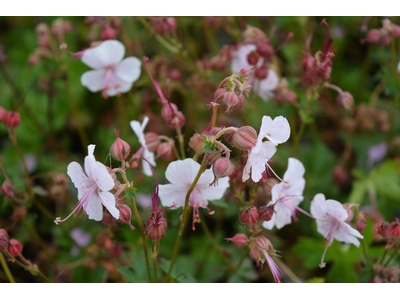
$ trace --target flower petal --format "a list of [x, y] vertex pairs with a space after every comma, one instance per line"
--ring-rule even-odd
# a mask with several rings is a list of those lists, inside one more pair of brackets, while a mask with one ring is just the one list
[[201, 175], [196, 186], [198, 187], [200, 186], [203, 188], [207, 188], [209, 185], [214, 179], [214, 174], [212, 170], [213, 169], [206, 169]]
[[85, 72], [81, 77], [81, 84], [85, 87], [86, 87], [92, 92], [97, 92], [103, 90], [105, 87], [105, 81], [106, 71], [103, 69], [99, 70], [93, 70]]
[[253, 90], [265, 101], [267, 101], [274, 97], [274, 91], [277, 87], [279, 84], [279, 77], [276, 72], [272, 69], [268, 69], [268, 75], [265, 79], [259, 80], [257, 80], [254, 84]]
[[[154, 153], [149, 151], [146, 147], [143, 153], [143, 157], [153, 166], [156, 166], [155, 157]], [[142, 163], [143, 170], [146, 176], [153, 176], [152, 170], [147, 162], [143, 160]]]
[[127, 57], [119, 63], [115, 70], [115, 73], [116, 77], [124, 81], [125, 82], [132, 83], [136, 81], [137, 81], [141, 74], [141, 62], [138, 58], [134, 57]]
[[167, 180], [171, 183], [178, 186], [190, 186], [195, 178], [201, 165], [190, 158], [186, 158], [188, 159], [175, 161], [170, 163], [167, 168], [165, 175]]
[[304, 166], [298, 159], [294, 158], [289, 158], [288, 161], [288, 166], [287, 170], [284, 175], [283, 180], [289, 182], [289, 185], [298, 181], [299, 180], [304, 176], [305, 170]]
[[84, 172], [81, 166], [81, 165], [76, 162], [72, 162], [68, 165], [67, 169], [67, 173], [71, 179], [71, 180], [74, 184], [74, 185], [78, 190], [78, 199], [81, 199], [88, 190], [93, 186], [93, 182], [91, 182]]
[[320, 193], [316, 195], [315, 195], [311, 203], [311, 205], [310, 209], [311, 213], [316, 219], [320, 219], [325, 218], [325, 211], [322, 206], [322, 205], [325, 201], [325, 197], [324, 194]]
[[264, 221], [262, 224], [263, 227], [269, 230], [272, 230], [274, 228], [276, 221], [276, 216], [275, 212], [272, 216], [271, 220], [267, 221]]
[[[275, 224], [277, 229], [280, 229], [284, 227], [284, 226], [292, 223], [292, 213], [288, 206], [283, 202], [283, 203], [278, 204], [276, 208], [275, 207], [276, 213], [276, 217]], [[291, 200], [286, 200], [289, 201]]]
[[185, 201], [186, 195], [189, 189], [189, 187], [182, 186], [178, 186], [171, 184], [168, 184], [164, 185], [159, 185], [159, 197], [163, 206], [172, 206], [174, 202], [176, 205], [177, 203], [177, 207], [183, 207], [185, 203]]
[[222, 198], [227, 188], [229, 188], [229, 177], [224, 177], [219, 179], [218, 180], [218, 185], [216, 186], [200, 187], [196, 186], [196, 188], [199, 192], [202, 198], [208, 200], [218, 200]]
[[115, 197], [112, 193], [108, 192], [100, 192], [99, 195], [101, 202], [107, 209], [110, 213], [115, 219], [119, 219], [120, 215], [120, 213], [118, 209], [116, 207], [116, 202]]
[[134, 120], [130, 122], [130, 125], [132, 129], [135, 133], [138, 138], [139, 141], [142, 146], [146, 147], [145, 138], [144, 139], [144, 134], [141, 123], [135, 120]]
[[115, 77], [115, 86], [109, 86], [109, 88], [106, 92], [106, 94], [110, 97], [116, 96], [116, 95], [120, 94], [125, 93], [131, 90], [133, 83], [131, 82], [127, 82]]
[[347, 211], [344, 209], [341, 203], [335, 200], [328, 199], [321, 205], [324, 210], [327, 217], [335, 219], [337, 221], [342, 222], [347, 219], [348, 215]]
[[103, 208], [101, 203], [101, 199], [95, 194], [97, 193], [92, 193], [86, 207], [85, 208], [87, 215], [88, 213], [89, 219], [92, 219], [96, 221], [101, 221], [103, 217]]
[[272, 127], [266, 133], [266, 137], [272, 142], [276, 144], [280, 144], [285, 142], [289, 139], [290, 135], [290, 127], [288, 122], [287, 119], [282, 116], [277, 116], [273, 121]]
[[88, 145], [88, 156], [85, 157], [85, 170], [89, 178], [93, 180], [101, 191], [108, 191], [112, 189], [115, 185], [114, 181], [105, 166], [101, 163], [95, 160], [93, 153], [96, 145]]
[[250, 44], [246, 44], [241, 46], [238, 50], [233, 52], [233, 57], [231, 65], [231, 71], [235, 73], [239, 73], [242, 68], [249, 68], [254, 67], [248, 63], [247, 59], [247, 55], [251, 52], [255, 50], [256, 50], [256, 45]]
[[83, 63], [94, 69], [102, 69], [110, 66], [114, 66], [118, 64], [123, 58], [125, 54], [125, 47], [120, 41], [114, 40], [106, 40], [108, 41], [103, 41], [100, 45], [94, 48], [88, 49], [83, 54], [81, 59]]
[[262, 122], [259, 133], [256, 146], [252, 149], [253, 152], [258, 153], [261, 149], [263, 144], [262, 141], [263, 139], [267, 134], [271, 128], [273, 124], [273, 121], [271, 117], [267, 116], [263, 116], [262, 121]]
[[354, 229], [348, 224], [344, 222], [341, 222], [336, 230], [334, 234], [334, 238], [339, 241], [349, 243], [351, 243], [358, 247], [359, 247], [360, 243], [356, 237], [363, 239], [363, 237], [358, 231]]

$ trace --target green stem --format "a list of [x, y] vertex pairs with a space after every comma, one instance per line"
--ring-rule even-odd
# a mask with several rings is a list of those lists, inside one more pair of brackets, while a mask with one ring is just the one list
[[206, 160], [204, 155], [202, 163], [196, 176], [186, 195], [184, 208], [183, 209], [183, 218], [181, 223], [180, 226], [174, 248], [170, 266], [167, 274], [166, 281], [168, 283], [170, 279], [173, 266], [176, 260], [183, 234], [188, 216], [188, 210], [189, 200], [190, 196], [196, 185], [202, 173], [206, 167]]
[[384, 264], [383, 263], [387, 255], [389, 248], [386, 248], [381, 260], [380, 259], [380, 264]]
[[400, 242], [399, 244], [395, 250], [389, 258], [387, 262], [386, 262], [384, 266], [387, 267], [390, 262], [396, 255], [397, 253], [400, 249]]
[[126, 195], [131, 201], [133, 211], [139, 227], [140, 229], [143, 246], [144, 253], [145, 257], [147, 271], [149, 284], [150, 282], [151, 284], [151, 277], [149, 259], [148, 254], [147, 243], [147, 239], [144, 233], [144, 227], [140, 218], [136, 205], [135, 200], [134, 198], [130, 198], [127, 192], [126, 191]]
[[182, 133], [181, 128], [177, 128], [179, 129], [176, 129], [178, 137], [179, 145], [180, 146], [181, 158], [184, 159], [186, 158], [185, 154], [184, 145], [184, 139]]
[[153, 262], [154, 274], [155, 279], [155, 283], [158, 283], [157, 266], [157, 258], [159, 246], [160, 241], [158, 240], [153, 240], [152, 243], [152, 254], [151, 254]]
[[368, 254], [367, 250], [364, 240], [365, 239], [361, 239], [360, 241], [362, 246], [363, 252], [366, 259], [366, 261], [370, 269], [372, 270], [372, 264], [373, 266], [370, 256]]
[[295, 283], [302, 283], [302, 281], [298, 277], [279, 257], [274, 257], [274, 259], [277, 264], [288, 277]]
[[7, 263], [2, 253], [0, 253], [0, 262], [8, 279], [10, 283], [15, 283], [15, 281], [11, 272], [8, 267]]

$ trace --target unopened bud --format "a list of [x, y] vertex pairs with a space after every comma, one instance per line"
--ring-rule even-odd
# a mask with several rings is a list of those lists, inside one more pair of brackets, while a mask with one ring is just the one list
[[391, 235], [394, 237], [400, 237], [400, 223], [398, 219], [395, 220], [395, 221], [391, 223]]
[[255, 244], [253, 243], [250, 247], [249, 256], [258, 263], [257, 264], [258, 266], [259, 262], [263, 263], [265, 260], [264, 256], [262, 255]]
[[250, 65], [256, 65], [260, 58], [260, 55], [256, 52], [254, 51], [250, 53], [247, 56], [247, 60]]
[[238, 100], [237, 104], [231, 107], [232, 110], [236, 110], [240, 111], [244, 106], [245, 102], [245, 98], [243, 94], [242, 93], [239, 97], [238, 95]]
[[353, 213], [351, 208], [355, 205], [350, 203], [344, 203], [346, 204], [342, 204], [342, 206], [346, 211], [348, 215], [348, 216], [344, 222], [349, 223], [353, 218]]
[[0, 123], [4, 123], [6, 118], [7, 112], [7, 110], [6, 110], [2, 107], [0, 105]]
[[172, 149], [171, 144], [167, 142], [162, 142], [164, 143], [160, 143], [159, 147], [157, 149], [157, 159], [158, 157], [162, 157], [166, 158], [171, 155], [172, 151]]
[[167, 123], [169, 126], [175, 129], [177, 129], [182, 128], [185, 123], [185, 117], [182, 112], [178, 111], [175, 114], [175, 116], [168, 120]]
[[261, 221], [270, 221], [274, 213], [274, 205], [270, 205], [268, 206], [263, 206], [258, 208], [258, 213], [260, 222]]
[[257, 52], [260, 56], [265, 57], [266, 57], [272, 54], [273, 53], [273, 49], [269, 41], [267, 40], [263, 42], [257, 44]]
[[221, 153], [218, 151], [213, 151], [211, 152], [207, 152], [205, 155], [207, 163], [207, 164], [212, 165], [216, 162], [215, 161], [219, 159], [220, 157], [221, 159]]
[[261, 67], [255, 69], [255, 74], [256, 78], [260, 79], [264, 79], [267, 78], [268, 74], [268, 67], [266, 65], [262, 65]]
[[356, 224], [356, 226], [355, 224], [357, 230], [362, 234], [363, 232], [366, 228], [367, 227], [365, 218], [363, 217], [361, 217], [357, 219]]
[[308, 52], [304, 58], [303, 57], [302, 64], [303, 68], [307, 71], [307, 70], [311, 70], [314, 66], [315, 62], [315, 58], [309, 53]]
[[254, 244], [258, 249], [262, 251], [263, 250], [268, 251], [271, 247], [274, 252], [274, 250], [270, 241], [264, 236], [261, 236], [254, 238]]
[[250, 150], [256, 145], [257, 141], [257, 133], [253, 127], [249, 126], [243, 126], [238, 129], [233, 135], [232, 139], [233, 145], [237, 148], [241, 150]]
[[14, 128], [20, 125], [20, 116], [18, 112], [8, 111], [5, 120], [5, 125], [11, 128]]
[[158, 212], [154, 212], [156, 213], [152, 213], [152, 214], [146, 222], [146, 226], [145, 233], [150, 239], [155, 240], [159, 240], [165, 237], [167, 228], [167, 222], [163, 216]]
[[112, 145], [110, 149], [110, 152], [113, 158], [120, 161], [125, 160], [128, 156], [130, 152], [130, 147], [128, 143], [119, 138], [119, 132], [118, 130], [114, 130], [114, 131], [117, 136], [117, 137], [115, 141]]
[[210, 134], [212, 136], [214, 136], [218, 134], [222, 129], [221, 127], [213, 127], [212, 129], [211, 127]]
[[149, 151], [151, 152], [155, 152], [160, 144], [160, 142], [161, 142], [159, 137], [156, 133], [150, 132], [149, 132], [145, 134], [145, 139], [146, 145]]
[[101, 39], [104, 40], [111, 40], [116, 38], [117, 34], [116, 30], [108, 26], [104, 26], [101, 31]]
[[167, 31], [170, 32], [176, 31], [177, 27], [177, 22], [175, 18], [176, 17], [167, 17], [164, 22], [164, 26]]
[[233, 145], [233, 138], [234, 132], [229, 132], [225, 134], [224, 133], [224, 138], [229, 144]]
[[9, 237], [7, 231], [4, 229], [0, 229], [0, 253], [7, 249], [8, 245], [8, 241]]
[[343, 167], [339, 165], [333, 169], [332, 174], [334, 180], [337, 184], [341, 186], [345, 185], [348, 181], [349, 178], [347, 173]]
[[375, 233], [379, 234], [380, 235], [385, 238], [385, 239], [389, 237], [390, 233], [390, 224], [387, 222], [381, 222], [375, 229]]
[[227, 111], [228, 115], [230, 111], [236, 104], [237, 106], [238, 101], [238, 97], [235, 92], [231, 91], [224, 94], [224, 103], [227, 107], [226, 113]]
[[189, 142], [189, 146], [197, 153], [200, 154], [204, 151], [202, 149], [204, 140], [201, 134], [196, 133], [190, 138]]
[[132, 212], [130, 207], [125, 204], [121, 204], [117, 205], [117, 210], [118, 208], [120, 215], [118, 220], [117, 218], [117, 222], [124, 223], [129, 225], [131, 230], [135, 230], [135, 227], [131, 224], [131, 220]]
[[245, 209], [241, 214], [241, 221], [244, 223], [248, 225], [253, 225], [257, 223], [259, 219], [259, 216], [257, 210], [253, 205], [252, 207]]
[[244, 88], [243, 92], [245, 96], [246, 94], [246, 97], [248, 97], [252, 88], [252, 84], [251, 86], [247, 81], [244, 83]]
[[339, 93], [339, 94], [336, 99], [338, 106], [348, 109], [349, 109], [353, 106], [354, 102], [354, 98], [353, 98], [352, 94], [346, 91], [347, 92]]
[[222, 102], [224, 100], [224, 96], [227, 91], [227, 89], [223, 88], [219, 88], [219, 90], [218, 88], [214, 94], [214, 102]]
[[1, 187], [1, 192], [3, 195], [4, 196], [9, 198], [13, 198], [15, 194], [14, 191], [14, 187], [11, 181], [7, 179], [3, 182], [3, 183]]
[[381, 32], [377, 29], [373, 29], [369, 30], [365, 39], [365, 41], [369, 42], [370, 43], [379, 43], [381, 36]]
[[166, 119], [167, 123], [171, 118], [173, 118], [175, 114], [178, 110], [177, 106], [175, 104], [168, 102], [169, 103], [164, 103], [161, 112], [161, 114], [165, 121]]
[[14, 257], [15, 257], [21, 254], [22, 250], [23, 250], [23, 246], [19, 241], [15, 239], [10, 239], [12, 240], [9, 240], [7, 251]]
[[213, 170], [214, 176], [214, 181], [209, 185], [218, 185], [218, 179], [228, 176], [232, 173], [233, 169], [233, 166], [228, 158], [222, 157], [221, 157], [214, 162], [212, 170]]
[[397, 37], [399, 37], [400, 35], [400, 26], [398, 25], [392, 24], [391, 27], [391, 32], [392, 36]]
[[249, 76], [251, 69], [249, 68], [242, 68], [237, 75], [240, 76], [247, 78]]
[[227, 242], [230, 241], [234, 243], [237, 247], [242, 248], [246, 246], [246, 245], [249, 241], [246, 235], [241, 233], [239, 233], [234, 236], [235, 237], [229, 238], [225, 238], [225, 239]]

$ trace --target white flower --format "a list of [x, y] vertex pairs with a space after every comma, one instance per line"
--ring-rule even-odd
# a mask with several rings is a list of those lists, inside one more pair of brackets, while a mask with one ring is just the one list
[[400, 60], [397, 66], [397, 69], [400, 74]]
[[[148, 123], [149, 119], [146, 115], [141, 125], [138, 121], [134, 120], [130, 122], [130, 126], [137, 136], [139, 141], [143, 148], [143, 157], [148, 160], [148, 161], [152, 166], [156, 166], [156, 163], [154, 157], [155, 157], [154, 153], [149, 151], [146, 145], [144, 130]], [[143, 160], [142, 163], [143, 170], [145, 174], [145, 175], [149, 176], [153, 175], [152, 171], [148, 163]]]
[[81, 84], [86, 87], [92, 92], [97, 92], [102, 90], [103, 97], [114, 96], [120, 93], [126, 93], [131, 89], [134, 82], [137, 81], [141, 73], [141, 61], [135, 57], [128, 57], [122, 60], [125, 54], [125, 47], [120, 41], [114, 40], [107, 40], [102, 42], [99, 46], [85, 50], [81, 58], [82, 62], [95, 70], [85, 72], [81, 77]]
[[86, 174], [84, 172], [81, 166], [76, 162], [72, 162], [68, 165], [67, 172], [78, 191], [78, 197], [79, 201], [75, 208], [69, 216], [62, 221], [58, 217], [55, 221], [56, 224], [66, 221], [72, 214], [77, 215], [83, 207], [83, 213], [87, 213], [90, 219], [101, 221], [103, 217], [103, 204], [114, 218], [119, 219], [120, 214], [118, 209], [116, 207], [116, 201], [114, 195], [108, 191], [113, 189], [115, 184], [113, 179], [106, 168], [103, 164], [95, 160], [93, 153], [94, 153], [95, 145], [88, 145], [88, 156], [85, 157], [84, 165]]
[[348, 213], [343, 207], [341, 203], [335, 200], [326, 200], [324, 194], [318, 193], [311, 202], [311, 214], [316, 218], [317, 226], [317, 231], [325, 237], [327, 241], [325, 250], [322, 258], [320, 267], [322, 268], [326, 265], [323, 261], [327, 249], [332, 243], [334, 239], [335, 239], [341, 242], [351, 243], [358, 247], [360, 244], [356, 237], [363, 239], [363, 236], [357, 231], [344, 221], [348, 218]]
[[[270, 99], [274, 97], [274, 90], [278, 87], [279, 83], [279, 77], [276, 72], [272, 69], [268, 69], [268, 74], [266, 78], [261, 80], [254, 77], [254, 72], [249, 76], [248, 81], [253, 85], [253, 89], [264, 101], [268, 101]], [[253, 66], [248, 63], [247, 59], [247, 55], [256, 50], [256, 45], [252, 44], [244, 44], [239, 47], [238, 50], [233, 52], [233, 58], [231, 64], [231, 70], [235, 73], [239, 73], [241, 69], [246, 68], [252, 68]], [[263, 59], [260, 59], [256, 66], [261, 66], [263, 62]]]
[[[258, 182], [262, 178], [262, 174], [266, 171], [266, 165], [272, 170], [269, 166], [268, 162], [275, 153], [277, 145], [286, 142], [290, 136], [290, 127], [287, 119], [282, 116], [278, 116], [273, 120], [268, 116], [263, 116], [262, 123], [258, 137], [257, 143], [249, 153], [247, 162], [243, 172], [243, 176], [242, 178], [243, 182], [247, 181], [250, 176], [250, 170], [252, 179], [254, 182]], [[264, 137], [271, 141], [263, 142]]]
[[263, 221], [263, 227], [270, 230], [275, 226], [278, 230], [287, 225], [292, 223], [292, 216], [295, 221], [296, 219], [296, 211], [299, 209], [298, 206], [303, 200], [302, 196], [305, 186], [305, 179], [303, 178], [305, 171], [303, 164], [298, 160], [294, 158], [289, 158], [288, 163], [288, 168], [283, 177], [284, 182], [274, 185], [271, 191], [272, 193], [272, 200], [267, 206], [273, 205], [275, 212], [270, 221]]
[[[159, 185], [159, 196], [163, 206], [171, 206], [175, 203], [177, 207], [184, 207], [186, 196], [200, 168], [200, 164], [189, 158], [172, 162], [168, 166], [165, 174], [166, 178], [171, 184]], [[210, 186], [214, 179], [214, 175], [211, 169], [206, 169], [201, 175], [189, 198], [189, 205], [193, 207], [194, 220], [198, 215], [198, 207], [208, 208], [208, 201], [217, 200], [222, 198], [226, 190], [229, 186], [229, 177], [220, 178], [217, 186]]]

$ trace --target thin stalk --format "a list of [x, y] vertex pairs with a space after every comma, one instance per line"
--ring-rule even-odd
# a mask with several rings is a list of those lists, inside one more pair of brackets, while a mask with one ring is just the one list
[[184, 159], [186, 158], [185, 154], [184, 145], [184, 139], [182, 133], [181, 128], [177, 128], [176, 130], [177, 132], [178, 138], [180, 149], [181, 154], [181, 158]]
[[288, 266], [278, 257], [274, 257], [275, 261], [277, 264], [288, 277], [295, 283], [302, 283], [302, 282]]
[[362, 246], [363, 252], [366, 259], [368, 265], [371, 270], [372, 270], [372, 264], [373, 266], [370, 256], [368, 254], [367, 249], [365, 243], [363, 239], [360, 240]]
[[138, 225], [140, 229], [143, 246], [144, 253], [145, 257], [147, 271], [149, 284], [150, 282], [151, 284], [151, 277], [149, 259], [148, 254], [147, 243], [147, 239], [144, 233], [144, 227], [142, 223], [136, 206], [135, 199], [129, 197], [128, 193], [126, 191], [126, 195], [129, 199], [130, 198], [133, 210], [135, 217], [137, 221]]
[[0, 253], [0, 262], [8, 279], [10, 283], [16, 283], [11, 272], [8, 267], [7, 263], [2, 253]]
[[390, 262], [396, 255], [397, 253], [400, 249], [400, 242], [399, 244], [395, 250], [392, 254], [387, 261], [384, 266], [387, 267]]
[[202, 163], [196, 176], [186, 195], [184, 208], [183, 209], [183, 218], [181, 223], [180, 226], [174, 248], [170, 266], [167, 274], [166, 281], [168, 283], [170, 279], [173, 266], [175, 263], [179, 250], [179, 248], [182, 238], [186, 223], [188, 216], [188, 210], [189, 200], [190, 196], [196, 185], [202, 173], [206, 167], [206, 160], [204, 155], [202, 162]]
[[387, 255], [389, 248], [386, 248], [381, 260], [380, 259], [380, 264], [384, 264], [383, 263]]
[[155, 279], [155, 283], [158, 283], [157, 266], [157, 258], [159, 245], [160, 241], [158, 239], [157, 241], [153, 240], [152, 243], [152, 254], [151, 254], [153, 262], [154, 274]]
[[230, 278], [231, 278], [233, 274], [237, 272], [241, 266], [244, 260], [248, 254], [249, 250], [245, 250], [247, 251], [244, 251], [238, 263], [234, 269], [232, 270], [228, 276], [227, 281], [228, 282]]

